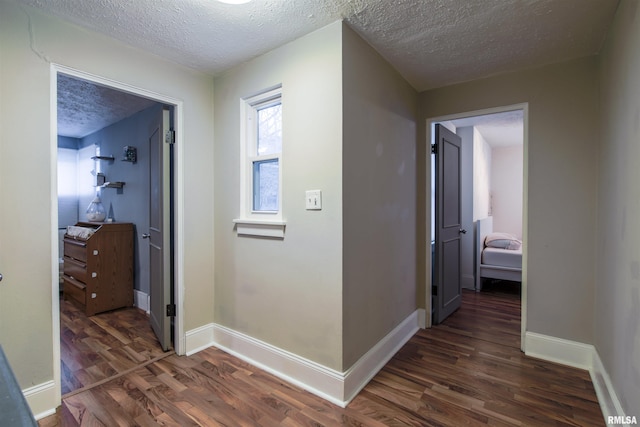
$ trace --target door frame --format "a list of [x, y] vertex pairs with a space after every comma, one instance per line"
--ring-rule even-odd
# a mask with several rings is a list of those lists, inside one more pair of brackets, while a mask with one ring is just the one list
[[174, 248], [174, 302], [176, 306], [176, 315], [174, 321], [174, 348], [177, 355], [185, 355], [186, 349], [184, 327], [184, 172], [184, 157], [183, 138], [184, 132], [183, 101], [169, 96], [62, 65], [53, 63], [50, 67], [50, 126], [51, 194], [52, 211], [51, 220], [52, 257], [51, 262], [52, 284], [53, 348], [53, 366], [56, 401], [61, 400], [60, 336], [60, 314], [58, 272], [59, 267], [57, 189], [58, 170], [57, 163], [57, 75], [62, 74], [86, 80], [99, 85], [145, 98], [174, 107], [173, 115], [175, 131], [173, 186], [174, 200], [173, 212], [174, 218], [174, 230], [173, 234]]
[[432, 182], [431, 145], [434, 136], [432, 130], [435, 123], [467, 118], [477, 116], [521, 110], [523, 114], [523, 217], [522, 221], [523, 233], [523, 245], [521, 299], [521, 350], [525, 352], [525, 333], [527, 329], [527, 282], [528, 250], [528, 151], [529, 108], [528, 103], [515, 104], [491, 108], [458, 113], [426, 119], [426, 139], [425, 143], [427, 147], [426, 170], [426, 217], [427, 227], [425, 245], [426, 262], [425, 293], [425, 316], [423, 316], [424, 328], [430, 328], [432, 324], [431, 314], [432, 308], [432, 278], [431, 241], [436, 237], [431, 235], [431, 223], [433, 219], [431, 215], [432, 207], [432, 199], [431, 194]]

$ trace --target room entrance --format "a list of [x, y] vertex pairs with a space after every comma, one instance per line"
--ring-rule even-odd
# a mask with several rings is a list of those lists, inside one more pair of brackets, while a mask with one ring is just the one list
[[[460, 258], [459, 267], [450, 277], [457, 277], [459, 289], [477, 290], [476, 283], [481, 282], [477, 268], [482, 261], [482, 255], [478, 248], [478, 239], [475, 230], [480, 219], [491, 218], [495, 224], [494, 230], [512, 235], [515, 240], [526, 242], [526, 220], [523, 214], [524, 201], [526, 197], [526, 176], [524, 157], [527, 138], [526, 134], [527, 106], [524, 104], [437, 118], [428, 120], [428, 140], [435, 145], [436, 125], [461, 138], [461, 148], [456, 157], [460, 159], [460, 174], [456, 186], [460, 191], [459, 232], [459, 245], [454, 253]], [[429, 162], [431, 186], [430, 240], [427, 279], [427, 298], [426, 305], [431, 316], [427, 316], [427, 326], [443, 320], [438, 293], [442, 274], [438, 273], [436, 262], [441, 266], [447, 252], [438, 252], [436, 220], [442, 208], [436, 201], [437, 168], [436, 163], [438, 154], [433, 154]], [[522, 275], [522, 312], [526, 314], [526, 275]], [[523, 315], [522, 328], [524, 332], [526, 323]]]
[[[166, 98], [68, 70], [56, 72], [58, 191], [58, 224], [61, 295], [64, 299], [54, 301], [54, 313], [59, 313], [62, 333], [56, 353], [67, 359], [55, 376], [62, 385], [63, 392], [85, 386], [96, 378], [107, 377], [136, 362], [143, 363], [162, 356], [165, 351], [174, 348], [174, 332], [180, 323], [173, 321], [180, 305], [173, 295], [178, 295], [173, 255], [176, 238], [174, 223], [175, 156], [174, 151], [177, 103]], [[102, 214], [84, 212], [94, 202], [101, 204]], [[79, 344], [77, 349], [69, 349], [70, 343]], [[91, 362], [81, 362], [84, 354]], [[121, 234], [114, 240], [116, 227]], [[117, 291], [119, 302], [113, 302]], [[149, 318], [154, 320], [153, 330]]]

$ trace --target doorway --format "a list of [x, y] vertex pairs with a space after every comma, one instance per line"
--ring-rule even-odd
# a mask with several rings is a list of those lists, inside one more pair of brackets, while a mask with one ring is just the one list
[[[462, 136], [467, 146], [467, 152], [463, 151], [460, 180], [463, 203], [461, 203], [461, 230], [470, 230], [461, 236], [460, 254], [461, 260], [458, 275], [460, 289], [475, 290], [475, 247], [474, 224], [477, 220], [487, 216], [498, 218], [499, 227], [504, 227], [523, 240], [523, 270], [521, 288], [522, 319], [521, 326], [521, 336], [526, 329], [526, 213], [527, 187], [526, 159], [527, 145], [527, 104], [516, 105], [434, 118], [427, 121], [427, 141], [434, 142], [436, 124]], [[437, 309], [437, 282], [433, 275], [436, 271], [435, 260], [436, 213], [435, 190], [436, 176], [435, 156], [429, 156], [428, 165], [431, 194], [426, 200], [431, 200], [428, 218], [430, 228], [427, 253], [432, 255], [427, 261], [427, 300], [424, 305], [427, 307], [426, 328], [435, 323], [432, 316]], [[501, 196], [496, 198], [491, 185], [491, 150], [499, 153], [499, 159], [506, 156], [519, 168], [516, 176], [512, 166], [510, 171], [510, 179], [504, 180], [505, 173], [494, 173], [496, 182], [495, 189]], [[503, 187], [506, 181], [511, 187], [520, 185], [517, 202], [511, 196], [505, 208], [506, 191]], [[489, 161], [482, 163], [482, 159], [474, 161], [474, 157], [489, 155]], [[484, 145], [477, 145], [474, 150], [474, 134]], [[480, 168], [474, 167], [474, 163], [480, 164]]]
[[[134, 305], [144, 312], [150, 312], [150, 287], [143, 283], [150, 280], [148, 244], [143, 235], [148, 233], [149, 201], [149, 156], [142, 157], [149, 149], [149, 124], [138, 126], [131, 123], [138, 119], [144, 122], [146, 118], [168, 109], [171, 128], [178, 129], [171, 142], [179, 140], [181, 102], [156, 94], [59, 66], [52, 68], [52, 101], [58, 114], [52, 116], [52, 144], [56, 144], [51, 154], [58, 153], [53, 162], [68, 161], [70, 157], [68, 147], [66, 153], [60, 154], [58, 140], [59, 130], [67, 127], [60, 103], [69, 101], [58, 81], [87, 84], [95, 90], [107, 92], [106, 108], [116, 109], [118, 114], [130, 107], [140, 110], [131, 116], [127, 114], [119, 121], [122, 125], [105, 124], [105, 132], [97, 131], [76, 139], [83, 141], [77, 146], [76, 169], [90, 168], [84, 179], [89, 182], [90, 191], [84, 190], [82, 196], [75, 199], [76, 221], [86, 221], [84, 210], [90, 199], [96, 196], [96, 190], [100, 193], [107, 216], [113, 223], [128, 222], [135, 224], [133, 241], [136, 252], [134, 264], [136, 283], [134, 287], [135, 300]], [[171, 261], [167, 269], [173, 279], [170, 294], [176, 307], [181, 307], [180, 292], [181, 284], [178, 261]], [[73, 216], [67, 215], [74, 207], [69, 201], [58, 198], [59, 214], [54, 222], [59, 228], [58, 235], [64, 234], [65, 222], [74, 222]], [[54, 382], [61, 384], [60, 358], [61, 352], [60, 328], [55, 327], [54, 335]], [[167, 200], [172, 202], [176, 196], [175, 183], [178, 171], [182, 170], [180, 149], [171, 164], [170, 181]], [[176, 338], [173, 346], [179, 355], [183, 351], [180, 339], [182, 326], [181, 310], [177, 309], [173, 313], [178, 314], [170, 324]], [[171, 221], [168, 236], [170, 254], [182, 240]], [[54, 325], [61, 325], [60, 314], [63, 301], [53, 298]], [[94, 323], [108, 330], [112, 322], [97, 314]], [[58, 266], [65, 252], [59, 243], [55, 253]], [[178, 209], [171, 203], [169, 216], [173, 220]], [[137, 135], [129, 135], [127, 129], [134, 129]], [[125, 104], [119, 104], [113, 100], [123, 98]], [[88, 110], [95, 109], [96, 104], [87, 104]], [[64, 182], [58, 168], [59, 185]], [[140, 210], [148, 221], [140, 220]], [[153, 359], [157, 353], [147, 352]], [[83, 97], [89, 99], [85, 92]]]

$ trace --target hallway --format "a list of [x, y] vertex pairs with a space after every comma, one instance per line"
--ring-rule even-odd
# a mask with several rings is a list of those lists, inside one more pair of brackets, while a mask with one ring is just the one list
[[[517, 285], [488, 286], [482, 293], [465, 291], [461, 308], [442, 324], [431, 329], [419, 331], [368, 384], [346, 409], [341, 408], [283, 381], [215, 348], [210, 348], [188, 357], [179, 357], [171, 353], [92, 389], [65, 397], [59, 413], [40, 421], [40, 427], [81, 425], [128, 426], [178, 425], [315, 426], [355, 425], [380, 426], [456, 426], [464, 425], [535, 426], [569, 425], [580, 426], [603, 426], [604, 422], [588, 372], [528, 357], [520, 351], [520, 298]], [[117, 332], [130, 336], [126, 328]], [[156, 353], [150, 352], [147, 357], [152, 358]]]

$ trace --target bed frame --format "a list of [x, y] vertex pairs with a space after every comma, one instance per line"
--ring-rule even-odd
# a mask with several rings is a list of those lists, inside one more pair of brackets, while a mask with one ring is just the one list
[[517, 268], [481, 264], [481, 255], [484, 248], [484, 241], [486, 236], [493, 232], [493, 217], [489, 217], [476, 221], [476, 228], [475, 232], [476, 238], [476, 290], [479, 291], [482, 289], [482, 278], [488, 278], [513, 281], [518, 282], [522, 282], [522, 270]]

